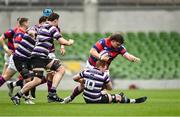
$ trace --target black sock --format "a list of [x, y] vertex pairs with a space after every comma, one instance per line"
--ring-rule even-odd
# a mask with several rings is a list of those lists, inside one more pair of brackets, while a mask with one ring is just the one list
[[83, 92], [83, 90], [79, 90], [78, 85], [73, 91], [70, 97], [71, 97], [72, 100], [81, 93]]
[[125, 96], [121, 96], [121, 100], [120, 103], [130, 103], [130, 99], [129, 98]]
[[31, 89], [31, 95], [34, 99], [36, 96], [35, 95], [36, 87], [35, 87]]
[[56, 93], [56, 88], [52, 87], [50, 90], [50, 93]]
[[23, 94], [20, 90], [15, 96], [19, 97], [20, 98], [21, 98]]
[[23, 85], [23, 80], [19, 80], [16, 82], [16, 86], [20, 86], [22, 89]]
[[10, 85], [10, 87], [13, 87], [13, 82], [11, 82]]

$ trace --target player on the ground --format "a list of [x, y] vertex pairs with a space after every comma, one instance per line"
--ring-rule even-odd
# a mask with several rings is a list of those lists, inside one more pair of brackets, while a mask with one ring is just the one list
[[84, 88], [83, 93], [83, 97], [86, 103], [142, 103], [146, 101], [147, 97], [142, 97], [135, 99], [130, 99], [122, 93], [118, 94], [112, 94], [101, 92], [105, 89], [108, 90], [112, 90], [112, 84], [109, 76], [106, 72], [108, 66], [107, 62], [99, 60], [96, 63], [96, 67], [95, 67], [91, 69], [85, 70], [80, 73], [73, 78], [75, 81], [80, 83]]
[[65, 68], [61, 65], [59, 60], [55, 59], [49, 59], [48, 56], [50, 49], [52, 46], [54, 42], [54, 39], [58, 40], [59, 44], [61, 44], [69, 46], [73, 44], [74, 42], [75, 41], [71, 40], [68, 41], [63, 38], [57, 28], [59, 19], [59, 15], [57, 13], [53, 13], [48, 17], [48, 21], [39, 29], [38, 34], [36, 39], [38, 40], [35, 47], [32, 52], [31, 63], [33, 67], [34, 77], [34, 79], [26, 84], [24, 86], [16, 95], [11, 98], [13, 102], [15, 105], [19, 105], [20, 103], [20, 99], [24, 93], [25, 93], [34, 87], [40, 84], [42, 81], [44, 70], [48, 68], [54, 71], [56, 71], [54, 76], [51, 89], [48, 95], [48, 101], [51, 102], [61, 102], [64, 100], [57, 96], [56, 89], [65, 72]]
[[[86, 65], [86, 69], [90, 69], [95, 67], [96, 65], [97, 60], [102, 60], [108, 63], [107, 71], [106, 71], [109, 75], [109, 67], [112, 61], [119, 55], [121, 55], [128, 60], [132, 62], [139, 62], [140, 60], [140, 59], [127, 52], [126, 48], [123, 46], [124, 42], [124, 39], [122, 35], [118, 33], [115, 33], [110, 36], [111, 37], [105, 38], [104, 38], [95, 43], [95, 44], [90, 50], [90, 56], [88, 60], [87, 61]], [[64, 99], [64, 103], [68, 103], [70, 102], [83, 91], [83, 89], [80, 84], [80, 86], [77, 86], [72, 93], [71, 96], [69, 96]], [[109, 56], [103, 56], [107, 54], [109, 54]]]

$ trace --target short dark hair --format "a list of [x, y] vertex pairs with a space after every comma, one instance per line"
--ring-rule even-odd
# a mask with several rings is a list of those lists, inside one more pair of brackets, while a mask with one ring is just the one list
[[48, 21], [53, 21], [57, 19], [58, 20], [59, 19], [59, 15], [57, 13], [53, 13], [48, 17]]
[[28, 18], [22, 17], [21, 19], [20, 17], [19, 24], [20, 25], [21, 25], [22, 27], [23, 23], [28, 21]]
[[39, 19], [39, 24], [43, 22], [46, 22], [48, 18], [49, 17], [43, 16], [42, 15]]
[[113, 40], [118, 42], [122, 44], [124, 43], [124, 39], [122, 35], [118, 33], [115, 33], [110, 36], [110, 40]]

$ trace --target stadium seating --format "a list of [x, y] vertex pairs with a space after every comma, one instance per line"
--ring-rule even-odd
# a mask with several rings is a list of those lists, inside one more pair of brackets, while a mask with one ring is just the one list
[[[110, 74], [112, 78], [131, 79], [175, 79], [180, 78], [180, 34], [176, 32], [158, 32], [160, 33], [154, 32], [138, 32], [136, 33], [132, 32], [128, 32], [124, 34], [125, 40], [125, 44], [124, 44], [130, 54], [131, 53], [138, 57], [142, 60], [140, 64], [133, 63], [126, 60], [123, 57], [119, 56], [113, 61], [111, 66], [110, 67]], [[57, 57], [66, 60], [79, 60], [86, 61], [89, 55], [89, 51], [95, 42], [102, 38], [107, 37], [111, 35], [111, 31], [103, 34], [99, 33], [70, 33], [72, 34], [63, 33], [63, 37], [69, 39], [67, 38], [71, 38], [75, 40], [75, 44], [71, 47], [65, 47], [67, 52], [65, 56], [61, 56], [59, 53], [59, 45], [56, 46], [56, 53]], [[0, 67], [2, 71], [3, 60], [2, 62], [3, 57], [1, 54], [0, 59], [1, 59], [0, 66]]]

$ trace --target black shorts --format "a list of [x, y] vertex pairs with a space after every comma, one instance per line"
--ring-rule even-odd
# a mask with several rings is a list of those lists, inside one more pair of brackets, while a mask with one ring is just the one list
[[50, 70], [55, 71], [61, 66], [61, 64], [59, 60], [57, 59], [50, 59], [49, 57], [45, 58], [38, 57], [36, 56], [37, 57], [32, 57], [31, 60], [33, 70], [35, 68], [44, 68], [42, 69], [46, 70], [50, 68], [47, 68], [47, 65], [51, 62], [53, 61], [52, 65], [50, 69]]
[[33, 57], [31, 58], [32, 68], [44, 68], [45, 70], [46, 66], [54, 59], [49, 59], [47, 56], [47, 58]]
[[22, 57], [13, 56], [13, 60], [16, 68], [18, 72], [19, 72], [23, 71], [21, 70], [25, 68], [29, 70], [32, 70], [31, 64], [31, 60], [30, 59], [20, 58]]
[[101, 104], [105, 103], [109, 103], [109, 98], [107, 94], [102, 94], [101, 100], [97, 101], [92, 101], [85, 98], [84, 99], [86, 103], [92, 103], [90, 104], [97, 103], [101, 103]]

